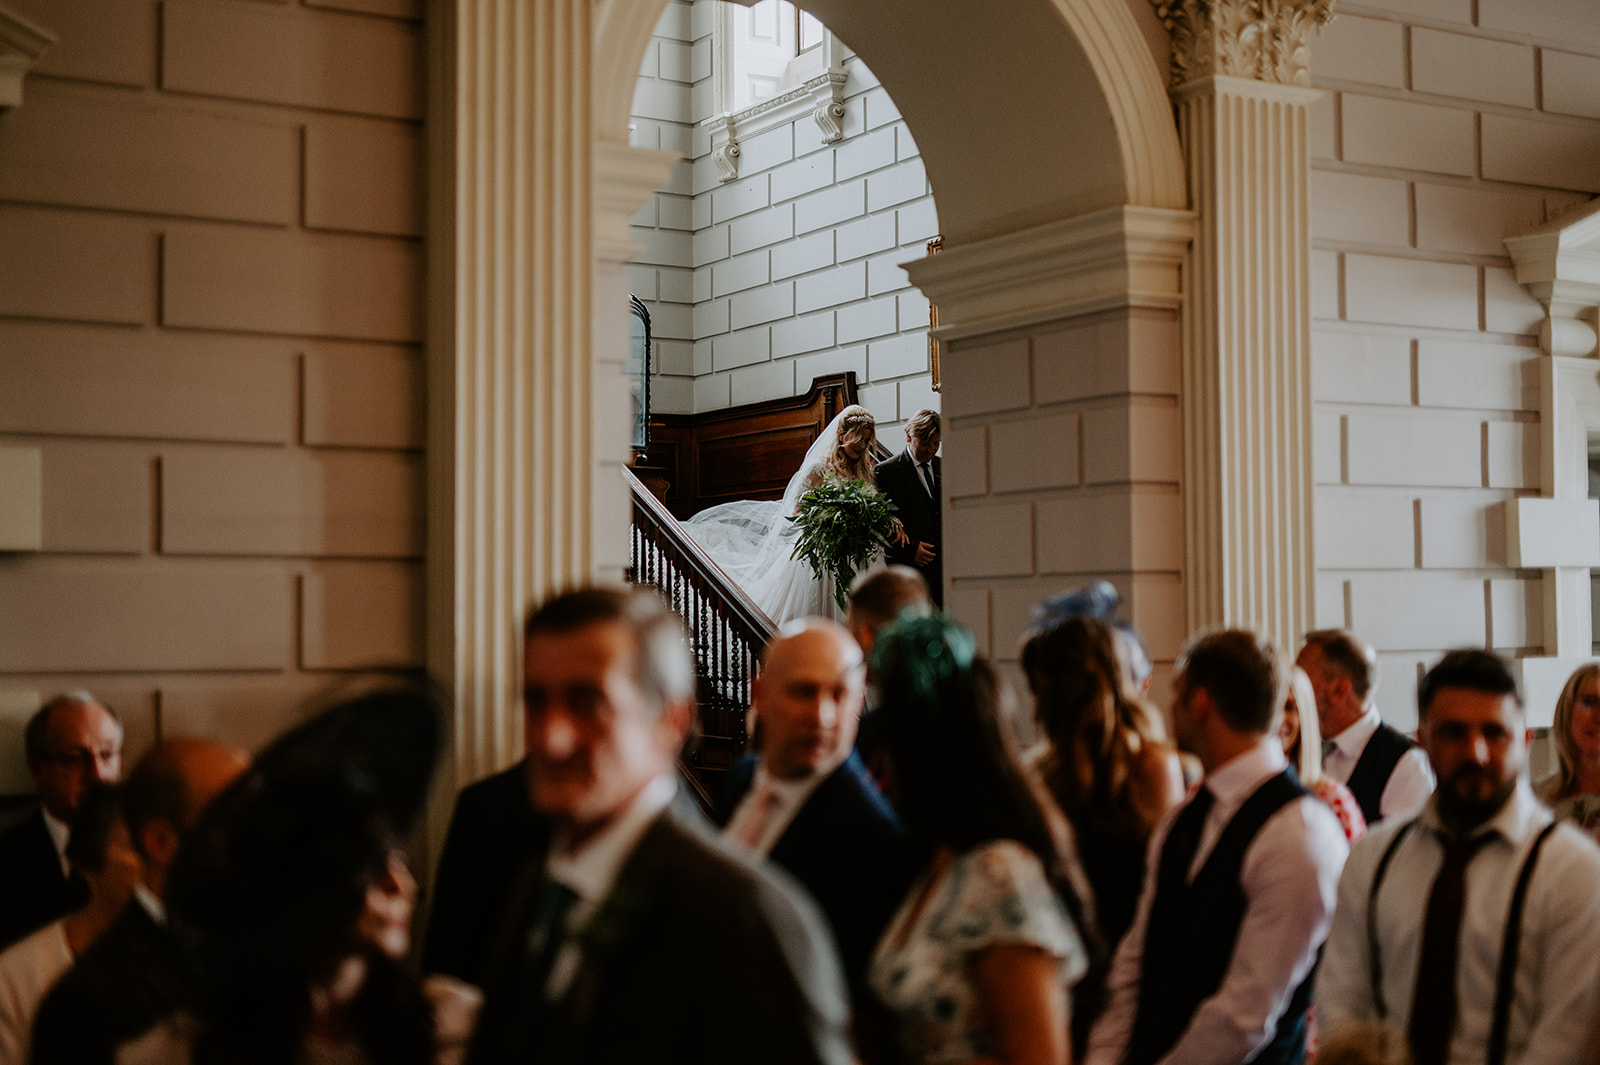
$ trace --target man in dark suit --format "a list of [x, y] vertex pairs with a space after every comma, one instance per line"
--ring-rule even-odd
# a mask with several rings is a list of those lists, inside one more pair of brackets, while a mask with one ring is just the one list
[[34, 1023], [33, 1065], [111, 1065], [117, 1044], [137, 1036], [192, 1001], [196, 990], [192, 969], [167, 926], [163, 898], [170, 869], [182, 839], [207, 804], [247, 768], [248, 758], [242, 751], [208, 740], [173, 738], [154, 750], [136, 766], [124, 787], [123, 804], [130, 835], [146, 866], [142, 882], [135, 887], [134, 900], [46, 996]]
[[894, 503], [909, 540], [904, 546], [891, 546], [886, 553], [889, 562], [909, 565], [921, 572], [927, 582], [935, 603], [942, 606], [942, 473], [937, 455], [941, 437], [940, 415], [931, 409], [917, 411], [905, 424], [907, 449], [875, 467], [876, 484]]
[[494, 938], [504, 917], [519, 871], [530, 855], [545, 853], [549, 838], [549, 824], [533, 810], [529, 798], [527, 759], [505, 770], [467, 787], [458, 796], [436, 872], [428, 929], [422, 952], [423, 972], [447, 974], [481, 987], [487, 978], [487, 967], [494, 950]]
[[789, 624], [766, 648], [762, 671], [752, 685], [752, 716], [761, 723], [761, 752], [735, 765], [718, 816], [729, 838], [787, 871], [818, 901], [834, 933], [856, 1003], [863, 1004], [867, 963], [880, 934], [904, 897], [915, 871], [898, 817], [880, 793], [853, 747], [864, 700], [866, 668], [862, 651], [844, 627], [819, 617]]
[[650, 593], [590, 588], [558, 596], [529, 614], [524, 633], [524, 708], [530, 802], [553, 827], [547, 855], [530, 857], [519, 893], [521, 916], [501, 939], [509, 949], [494, 963], [470, 1059], [480, 1065], [516, 1060], [683, 1063], [841, 1063], [850, 1059], [842, 978], [824, 922], [809, 902], [717, 840], [683, 804], [675, 804], [675, 760], [693, 717], [694, 674], [681, 621]]
[[115, 782], [120, 774], [123, 731], [116, 714], [86, 692], [70, 692], [52, 698], [28, 721], [23, 738], [28, 767], [40, 798], [40, 806], [0, 835], [0, 950], [58, 918], [79, 908], [88, 900], [87, 886], [81, 877], [71, 871], [65, 853], [70, 824], [89, 785]]

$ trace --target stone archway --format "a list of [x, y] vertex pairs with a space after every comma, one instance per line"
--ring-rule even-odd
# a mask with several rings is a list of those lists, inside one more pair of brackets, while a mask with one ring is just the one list
[[[960, 392], [947, 441], [950, 554], [971, 543], [974, 563], [954, 575], [955, 609], [1005, 658], [1019, 603], [1086, 573], [1112, 575], [1131, 600], [1136, 623], [1183, 615], [1182, 446], [1178, 400], [1182, 264], [1192, 228], [1176, 126], [1156, 68], [1123, 0], [998, 0], [981, 11], [962, 0], [891, 0], [871, 5], [815, 0], [805, 5], [857, 48], [898, 103], [917, 137], [939, 205], [948, 250], [912, 269], [913, 280], [939, 302], [950, 351], [948, 397]], [[515, 709], [518, 614], [527, 600], [569, 583], [621, 574], [627, 500], [614, 471], [626, 457], [622, 377], [592, 353], [621, 350], [613, 315], [595, 313], [621, 297], [630, 213], [666, 178], [670, 157], [626, 146], [627, 111], [641, 54], [666, 0], [438, 0], [432, 25], [430, 248], [430, 300], [429, 663], [457, 692], [455, 770], [465, 780], [513, 760], [520, 745]], [[1061, 457], [1046, 476], [1017, 476], [1007, 450], [1022, 438], [1049, 440]], [[1099, 537], [1063, 550], [1047, 532], [1072, 509]]]

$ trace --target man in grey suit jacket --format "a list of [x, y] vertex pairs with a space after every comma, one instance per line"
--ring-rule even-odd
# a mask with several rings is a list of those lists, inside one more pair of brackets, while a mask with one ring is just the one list
[[919, 571], [927, 582], [934, 602], [942, 606], [942, 474], [938, 452], [941, 436], [941, 425], [939, 413], [925, 408], [913, 415], [905, 425], [907, 449], [875, 467], [875, 479], [878, 487], [894, 502], [908, 537], [907, 544], [889, 547], [885, 554], [890, 562], [911, 566]]
[[518, 915], [498, 940], [508, 947], [493, 966], [470, 1060], [481, 1065], [510, 1061], [704, 1063], [848, 1063], [845, 985], [826, 927], [815, 906], [794, 888], [722, 844], [675, 795], [674, 762], [693, 718], [694, 676], [681, 621], [650, 593], [594, 588], [561, 595], [532, 612], [524, 628], [524, 706], [530, 800], [554, 829], [547, 855], [531, 855], [520, 876]]

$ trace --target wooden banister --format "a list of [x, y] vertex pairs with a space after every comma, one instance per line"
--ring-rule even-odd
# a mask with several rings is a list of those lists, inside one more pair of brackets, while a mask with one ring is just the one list
[[759, 670], [759, 653], [777, 629], [773, 622], [682, 528], [675, 516], [627, 468], [622, 471], [632, 493], [633, 517], [630, 538], [630, 581], [658, 588], [689, 626], [697, 666], [700, 738], [686, 761], [707, 794], [716, 792], [715, 778], [732, 766], [749, 746], [746, 720], [750, 702], [750, 683]]

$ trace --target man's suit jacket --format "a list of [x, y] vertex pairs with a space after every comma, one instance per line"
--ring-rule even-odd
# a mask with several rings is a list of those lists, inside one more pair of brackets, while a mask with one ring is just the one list
[[87, 900], [87, 886], [80, 877], [63, 875], [56, 849], [45, 824], [42, 810], [36, 809], [0, 835], [0, 951], [45, 925], [81, 907]]
[[191, 964], [168, 929], [156, 923], [135, 899], [46, 996], [35, 1021], [32, 1065], [111, 1065], [117, 1045], [145, 1032], [162, 1020], [194, 1003], [197, 984]]
[[[578, 936], [582, 953], [577, 972], [562, 999], [543, 1010], [517, 993], [519, 957], [509, 956], [495, 967], [469, 1061], [476, 1065], [496, 1065], [508, 1059], [518, 1031], [533, 1026], [525, 1038], [539, 1063], [650, 1063], [654, 1065], [843, 1064], [851, 1060], [846, 1030], [847, 1007], [840, 969], [822, 918], [799, 892], [724, 846], [694, 812], [678, 804], [659, 815], [624, 863], [608, 897]], [[538, 877], [525, 895], [517, 940], [526, 939], [543, 885]]]
[[[870, 777], [859, 755], [854, 752], [811, 793], [775, 844], [768, 858], [795, 878], [818, 903], [832, 928], [854, 997], [860, 1002], [868, 961], [879, 937], [906, 895], [918, 869], [899, 820]], [[726, 825], [751, 787], [758, 758], [752, 755], [735, 764], [717, 814], [718, 824]]]
[[482, 987], [494, 949], [494, 936], [505, 921], [519, 869], [534, 855], [541, 859], [549, 843], [549, 824], [531, 808], [522, 762], [467, 787], [458, 796], [435, 877], [430, 917], [422, 954], [423, 972], [448, 974]]
[[[875, 466], [875, 477], [878, 488], [889, 496], [898, 509], [897, 513], [911, 541], [904, 547], [890, 547], [885, 553], [889, 561], [912, 566], [920, 571], [927, 581], [935, 603], [942, 605], [942, 526], [941, 501], [930, 496], [908, 450], [903, 451]], [[932, 563], [919, 567], [914, 562], [918, 542], [932, 543], [937, 553]], [[940, 459], [936, 456], [931, 463], [942, 497], [942, 472]]]

